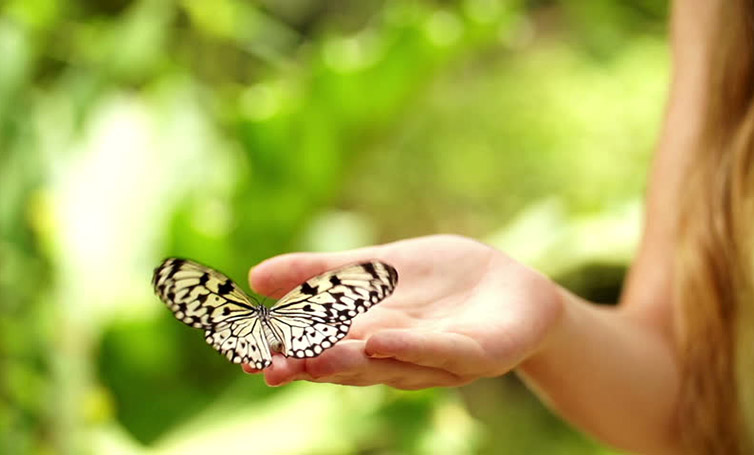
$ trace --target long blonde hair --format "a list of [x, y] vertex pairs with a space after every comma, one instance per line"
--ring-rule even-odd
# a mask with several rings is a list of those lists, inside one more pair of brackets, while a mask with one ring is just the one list
[[679, 422], [687, 453], [736, 455], [754, 452], [754, 306], [754, 77], [754, 0], [726, 0], [721, 1], [708, 57], [709, 71], [706, 112], [694, 158], [686, 176], [679, 229], [675, 295], [682, 309], [682, 327], [679, 343], [683, 360], [683, 376], [680, 397]]

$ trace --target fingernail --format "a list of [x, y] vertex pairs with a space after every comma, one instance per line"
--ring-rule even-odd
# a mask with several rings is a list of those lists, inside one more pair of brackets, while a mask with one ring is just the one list
[[378, 359], [383, 359], [388, 358], [391, 356], [377, 353], [368, 353], [367, 356], [371, 358]]

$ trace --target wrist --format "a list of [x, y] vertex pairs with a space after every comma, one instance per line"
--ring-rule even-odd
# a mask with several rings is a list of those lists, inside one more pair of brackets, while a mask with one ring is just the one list
[[518, 365], [517, 369], [526, 374], [530, 370], [537, 370], [550, 363], [552, 359], [557, 359], [561, 350], [573, 339], [574, 331], [578, 329], [578, 306], [583, 305], [576, 296], [556, 284], [552, 283], [554, 289], [553, 298], [554, 317], [545, 335], [533, 351]]

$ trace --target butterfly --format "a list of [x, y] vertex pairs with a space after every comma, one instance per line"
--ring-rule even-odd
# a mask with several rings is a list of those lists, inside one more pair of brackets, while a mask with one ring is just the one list
[[397, 284], [398, 274], [394, 267], [379, 261], [372, 261], [349, 265], [311, 278], [289, 292], [270, 308], [257, 302], [241, 290], [239, 286], [221, 272], [187, 259], [167, 258], [155, 269], [152, 284], [156, 293], [178, 320], [192, 327], [203, 329], [206, 341], [233, 363], [247, 363], [260, 370], [272, 365], [272, 352], [278, 352], [288, 357], [305, 358], [317, 356], [347, 335], [353, 318], [391, 295]]

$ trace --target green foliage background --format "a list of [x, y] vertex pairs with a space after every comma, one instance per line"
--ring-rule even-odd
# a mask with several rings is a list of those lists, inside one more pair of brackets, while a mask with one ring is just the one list
[[0, 9], [0, 454], [139, 454], [242, 453], [285, 454], [500, 453], [601, 454], [609, 451], [568, 427], [533, 398], [514, 376], [481, 381], [458, 390], [400, 392], [381, 387], [357, 388], [303, 384], [270, 389], [257, 377], [249, 377], [207, 348], [200, 334], [175, 322], [148, 287], [151, 270], [164, 255], [181, 255], [212, 264], [243, 284], [249, 267], [269, 256], [296, 250], [337, 250], [439, 232], [455, 232], [488, 241], [595, 301], [614, 302], [637, 240], [645, 176], [668, 86], [665, 1], [456, 0], [438, 1], [194, 0], [7, 0]]

